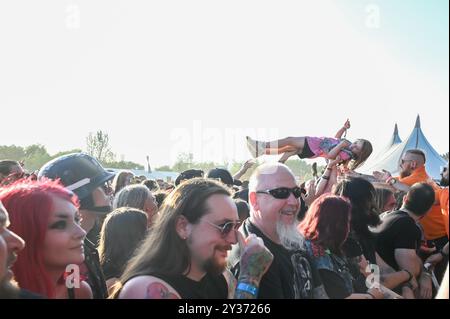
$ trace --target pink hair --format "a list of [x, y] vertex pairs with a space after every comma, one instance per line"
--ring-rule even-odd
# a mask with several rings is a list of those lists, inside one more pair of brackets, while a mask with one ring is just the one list
[[55, 284], [51, 279], [46, 269], [43, 256], [43, 247], [53, 203], [52, 197], [55, 196], [69, 201], [77, 207], [79, 207], [78, 198], [58, 181], [54, 181], [47, 179], [42, 179], [38, 181], [24, 180], [20, 180], [4, 188], [0, 188], [0, 199], [3, 203], [9, 214], [11, 224], [9, 228], [14, 232], [24, 239], [26, 244], [24, 250], [18, 254], [18, 258], [13, 267], [13, 271], [16, 279], [20, 287], [47, 297], [52, 299], [55, 295]]

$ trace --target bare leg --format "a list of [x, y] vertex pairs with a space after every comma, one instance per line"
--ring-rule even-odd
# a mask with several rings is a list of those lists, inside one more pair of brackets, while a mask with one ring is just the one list
[[301, 153], [304, 147], [305, 143], [305, 137], [288, 137], [283, 139], [271, 141], [267, 142], [254, 140], [247, 136], [247, 146], [254, 158], [264, 154], [279, 154], [288, 152], [290, 153], [296, 151], [291, 156], [297, 153]]
[[279, 162], [281, 163], [285, 163], [289, 157], [293, 156], [294, 155], [298, 154], [298, 152], [296, 151], [292, 151], [290, 152], [285, 152], [281, 158], [280, 158]]
[[269, 155], [274, 155], [283, 154], [287, 152], [291, 152], [298, 153], [298, 149], [292, 146], [284, 146], [286, 147], [278, 148], [265, 148], [264, 153], [264, 154]]

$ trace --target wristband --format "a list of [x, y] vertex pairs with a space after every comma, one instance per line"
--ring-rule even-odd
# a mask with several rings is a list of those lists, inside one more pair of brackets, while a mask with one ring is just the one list
[[256, 297], [258, 293], [258, 289], [257, 287], [250, 284], [239, 282], [236, 289], [242, 291], [246, 292]]
[[402, 269], [402, 271], [404, 271], [408, 273], [409, 277], [407, 281], [408, 283], [413, 277], [413, 276], [411, 272], [406, 269]]

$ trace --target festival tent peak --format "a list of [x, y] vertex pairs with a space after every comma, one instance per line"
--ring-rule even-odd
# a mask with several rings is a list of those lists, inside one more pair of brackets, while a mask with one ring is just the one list
[[402, 143], [402, 141], [399, 135], [398, 126], [395, 122], [394, 131], [388, 143], [382, 149], [377, 155], [372, 158], [368, 158], [373, 163], [374, 163], [379, 159], [380, 159], [394, 147], [397, 145]]
[[440, 172], [442, 167], [447, 165], [447, 163], [431, 145], [425, 136], [421, 128], [420, 116], [418, 114], [415, 125], [410, 135], [405, 141], [401, 142], [398, 132], [397, 124], [395, 127], [394, 133], [390, 141], [391, 146], [389, 148], [389, 145], [372, 160], [369, 160], [357, 170], [361, 173], [368, 174], [372, 174], [373, 171], [380, 171], [383, 169], [388, 171], [395, 176], [399, 174], [401, 158], [406, 151], [412, 149], [420, 149], [424, 151], [426, 155], [426, 161], [425, 165], [427, 173], [435, 180], [441, 180]]

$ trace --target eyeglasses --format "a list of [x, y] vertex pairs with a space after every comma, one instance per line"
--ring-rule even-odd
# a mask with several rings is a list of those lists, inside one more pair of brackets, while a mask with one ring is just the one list
[[296, 199], [300, 198], [302, 193], [303, 193], [302, 189], [299, 187], [289, 188], [285, 187], [281, 187], [276, 189], [268, 190], [256, 191], [256, 193], [263, 194], [268, 194], [272, 196], [277, 199], [287, 199], [290, 195], [292, 193]]
[[213, 223], [206, 220], [205, 220], [207, 223], [216, 228], [220, 231], [222, 237], [226, 237], [232, 230], [238, 230], [238, 229], [242, 223], [242, 221], [234, 221], [236, 222], [230, 221], [220, 225], [217, 225]]

